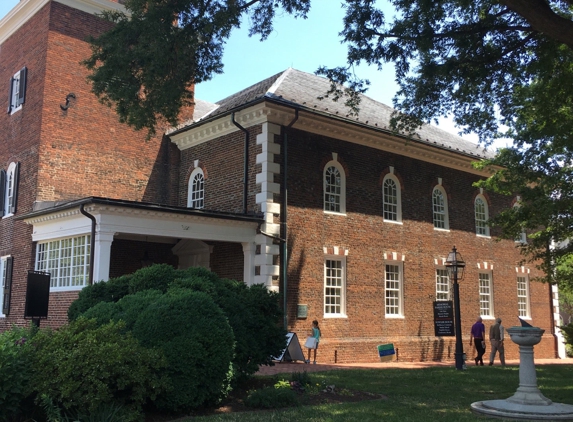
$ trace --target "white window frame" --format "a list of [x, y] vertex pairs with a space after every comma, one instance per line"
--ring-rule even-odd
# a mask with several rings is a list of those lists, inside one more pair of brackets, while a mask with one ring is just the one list
[[487, 223], [489, 219], [489, 209], [487, 201], [483, 194], [479, 194], [474, 201], [474, 214], [476, 230], [476, 235], [483, 237], [490, 237], [490, 229]]
[[324, 308], [323, 310], [325, 318], [337, 318], [346, 317], [346, 257], [337, 255], [325, 255], [324, 260], [324, 287], [323, 296]]
[[400, 261], [386, 261], [384, 264], [384, 302], [385, 318], [403, 318], [404, 316], [403, 267], [403, 263]]
[[20, 70], [21, 71], [16, 72], [10, 80], [9, 90], [10, 94], [9, 100], [8, 111], [9, 114], [13, 114], [20, 110], [25, 101], [26, 88], [27, 68], [25, 67]]
[[448, 272], [446, 268], [437, 268], [435, 273], [436, 289], [436, 301], [447, 301], [451, 300], [451, 285]]
[[[445, 190], [441, 185], [436, 185], [432, 193], [432, 201], [433, 221], [433, 225], [435, 230], [449, 230], [449, 220], [448, 205], [447, 196]], [[440, 222], [442, 223], [443, 227], [440, 227]], [[437, 202], [437, 201], [438, 198], [442, 200]]]
[[518, 312], [518, 316], [525, 319], [531, 319], [530, 308], [530, 299], [529, 278], [525, 275], [517, 275], [517, 294]]
[[479, 302], [480, 306], [480, 316], [484, 319], [493, 319], [495, 314], [494, 312], [493, 287], [492, 273], [488, 271], [480, 271], [478, 275]]
[[[329, 214], [337, 214], [346, 215], [346, 178], [344, 170], [341, 164], [337, 160], [332, 160], [326, 164], [323, 170], [323, 212]], [[330, 168], [335, 168], [339, 175], [339, 185], [329, 183]], [[338, 210], [333, 209], [333, 204], [338, 206]], [[331, 192], [333, 186], [335, 191]], [[337, 188], [339, 192], [335, 192]]]
[[67, 291], [80, 290], [87, 285], [89, 281], [90, 265], [90, 253], [91, 243], [89, 234], [79, 236], [53, 239], [43, 242], [37, 242], [36, 249], [35, 270], [50, 273], [50, 291]]
[[[389, 173], [384, 178], [382, 182], [383, 222], [402, 223], [402, 215], [401, 192], [401, 185], [397, 177], [393, 173]], [[394, 183], [395, 192], [388, 194], [387, 189], [387, 183], [391, 181]], [[388, 218], [389, 214], [395, 215], [396, 219]]]
[[[204, 185], [205, 181], [204, 174], [203, 170], [199, 167], [194, 169], [189, 178], [188, 187], [188, 196], [187, 207], [192, 208], [199, 209], [203, 209], [205, 205], [204, 197], [205, 193]], [[200, 189], [197, 189], [195, 179], [200, 179], [201, 179], [200, 183], [201, 183]]]
[[[515, 241], [516, 243], [525, 244], [527, 243], [527, 236], [525, 230], [521, 229], [523, 230], [516, 236]], [[519, 199], [521, 199], [518, 197], [516, 202], [513, 207], [514, 209], [520, 207]]]

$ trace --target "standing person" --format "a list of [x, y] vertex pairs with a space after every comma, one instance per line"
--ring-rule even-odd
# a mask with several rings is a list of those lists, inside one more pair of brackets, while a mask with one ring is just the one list
[[321, 335], [321, 333], [317, 319], [312, 322], [312, 326], [311, 331], [309, 335], [314, 338], [316, 339], [315, 346], [314, 348], [308, 348], [308, 358], [305, 363], [310, 363], [311, 350], [314, 350], [314, 359], [313, 363], [316, 364], [316, 356], [317, 350]]
[[491, 326], [489, 332], [489, 336], [491, 344], [491, 348], [489, 365], [492, 366], [494, 363], [496, 352], [499, 351], [499, 358], [502, 366], [505, 366], [504, 345], [504, 329], [500, 322], [502, 322], [501, 318], [496, 318], [496, 323]]
[[483, 360], [483, 356], [485, 353], [485, 327], [480, 316], [477, 320], [472, 326], [470, 336], [470, 345], [474, 344], [477, 352], [477, 356], [474, 360], [476, 365], [484, 365]]

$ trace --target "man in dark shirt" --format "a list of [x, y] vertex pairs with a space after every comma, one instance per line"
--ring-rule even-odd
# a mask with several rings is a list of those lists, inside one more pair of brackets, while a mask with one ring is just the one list
[[476, 365], [484, 365], [483, 360], [483, 356], [485, 353], [485, 327], [480, 316], [477, 320], [472, 326], [470, 336], [470, 345], [474, 344], [477, 352], [477, 356], [474, 360]]

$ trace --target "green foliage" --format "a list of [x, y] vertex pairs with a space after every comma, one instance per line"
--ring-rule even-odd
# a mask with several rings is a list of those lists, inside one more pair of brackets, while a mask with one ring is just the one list
[[126, 330], [132, 330], [137, 320], [143, 311], [152, 303], [158, 300], [164, 294], [158, 290], [147, 290], [136, 293], [127, 295], [115, 303], [105, 302], [101, 302], [86, 311], [82, 316], [89, 318], [94, 318], [100, 326], [107, 323], [111, 320], [116, 322], [122, 320], [125, 324]]
[[312, 380], [309, 374], [305, 371], [301, 372], [295, 372], [291, 373], [290, 380], [294, 382], [297, 382], [304, 386], [307, 386], [312, 384]]
[[156, 350], [141, 347], [136, 339], [129, 334], [124, 333], [124, 324], [114, 322], [98, 327], [95, 321], [82, 318], [78, 319], [56, 331], [40, 331], [33, 340], [37, 350], [34, 356], [33, 371], [33, 385], [39, 394], [47, 396], [66, 412], [94, 414], [106, 406], [117, 405], [124, 406], [129, 416], [125, 416], [125, 421], [140, 420], [142, 413], [142, 406], [149, 400], [154, 400], [157, 394], [162, 392], [165, 387], [165, 383], [160, 374], [166, 365], [161, 353]]
[[255, 408], [272, 409], [294, 406], [298, 404], [298, 394], [290, 388], [290, 384], [286, 381], [272, 387], [267, 387], [251, 392], [246, 398], [244, 402], [246, 406]]
[[240, 0], [231, 2], [224, 0], [207, 1], [201, 0], [187, 0], [163, 2], [152, 0], [125, 0], [126, 13], [104, 13], [104, 17], [114, 23], [113, 29], [92, 40], [92, 56], [84, 62], [91, 73], [92, 90], [102, 102], [114, 108], [120, 119], [136, 129], [147, 128], [150, 135], [154, 134], [156, 123], [166, 121], [176, 126], [180, 108], [191, 104], [193, 98], [192, 85], [210, 79], [214, 73], [222, 73], [222, 63], [223, 47], [233, 28], [239, 27], [244, 15], [251, 22], [251, 33], [266, 38], [272, 30], [272, 21], [278, 7], [282, 7], [286, 13], [304, 17], [309, 9], [310, 0], [260, 0], [255, 2]]
[[[37, 329], [31, 328], [13, 328], [0, 334], [0, 421], [8, 421], [15, 417], [24, 413], [26, 400], [32, 395], [32, 388], [30, 381], [32, 374], [32, 366], [31, 364], [34, 350], [31, 341]], [[28, 400], [27, 405], [30, 404]]]
[[208, 293], [226, 315], [233, 330], [236, 342], [233, 363], [235, 383], [241, 382], [255, 373], [261, 364], [272, 364], [272, 356], [278, 356], [285, 347], [286, 343], [286, 332], [279, 324], [282, 317], [282, 312], [279, 307], [278, 294], [269, 291], [262, 285], [247, 286], [242, 282], [225, 279], [219, 279], [214, 273], [202, 268], [191, 268], [182, 273], [180, 278], [173, 283], [173, 287], [179, 287]]
[[146, 290], [153, 289], [159, 290], [163, 292], [167, 290], [169, 284], [175, 279], [177, 272], [178, 271], [168, 264], [157, 264], [147, 267], [141, 268], [131, 275], [129, 286], [129, 293], [132, 294]]
[[44, 394], [40, 397], [40, 401], [46, 415], [46, 422], [123, 422], [131, 419], [132, 417], [131, 412], [122, 406], [114, 403], [106, 403], [102, 404], [96, 409], [90, 412], [82, 411], [73, 412], [73, 415], [68, 412], [64, 412], [57, 406], [53, 402], [48, 396]]
[[566, 345], [573, 346], [573, 323], [571, 323], [564, 326], [561, 326], [560, 328], [564, 337]]
[[75, 320], [84, 312], [90, 308], [101, 302], [115, 302], [127, 294], [131, 275], [125, 275], [120, 277], [111, 279], [106, 282], [100, 282], [84, 287], [79, 293], [78, 299], [73, 302], [72, 303], [68, 310], [68, 319], [70, 322]]
[[216, 402], [228, 393], [230, 378], [230, 364], [233, 357], [234, 343], [233, 333], [224, 314], [207, 294], [181, 289], [173, 289], [145, 308], [137, 320], [132, 333], [147, 347], [157, 347], [163, 350], [169, 364], [164, 373], [169, 379], [170, 389], [158, 397], [155, 404], [159, 410], [175, 412], [185, 411]]

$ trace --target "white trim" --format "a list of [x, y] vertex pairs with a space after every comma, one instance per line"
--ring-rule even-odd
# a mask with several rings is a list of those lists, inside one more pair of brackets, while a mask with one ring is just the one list
[[[480, 311], [480, 316], [484, 319], [495, 319], [494, 296], [493, 275], [491, 270], [482, 270], [478, 272], [478, 296]], [[482, 294], [481, 290], [482, 274], [487, 275], [488, 287], [489, 292], [487, 293], [488, 299], [489, 314], [486, 315], [482, 313]], [[484, 296], [486, 295], [484, 292]]]
[[[441, 178], [440, 183], [433, 188], [432, 195], [432, 212], [433, 224], [434, 230], [443, 231], [449, 231], [450, 228], [449, 223], [449, 219], [448, 200], [447, 195], [445, 190], [441, 184]], [[444, 227], [436, 227], [436, 218], [435, 220], [436, 211], [435, 213], [434, 195], [436, 191], [440, 192], [443, 199], [443, 203], [444, 209], [443, 208]]]
[[[481, 237], [490, 238], [490, 228], [487, 223], [489, 219], [489, 205], [484, 195], [481, 193], [475, 197], [474, 202], [474, 214], [475, 230], [476, 236]], [[483, 219], [478, 219], [478, 214], [477, 205], [479, 200], [483, 205]], [[486, 233], [478, 233], [478, 221], [483, 223], [485, 227], [479, 227], [479, 231], [483, 229]], [[482, 192], [482, 189], [479, 190]], [[480, 212], [481, 215], [481, 209]]]
[[[203, 170], [195, 164], [196, 168], [192, 171], [188, 181], [187, 203], [187, 207], [197, 209], [201, 209], [205, 208], [205, 178]], [[199, 174], [202, 178], [202, 188], [200, 189], [201, 195], [200, 199], [193, 199], [195, 192], [195, 178]], [[201, 202], [201, 206], [194, 207], [194, 203], [199, 201]]]
[[[416, 142], [404, 142], [403, 138], [392, 135], [389, 131], [352, 125], [350, 122], [339, 121], [327, 116], [323, 116], [301, 111], [293, 127], [300, 130], [349, 142], [419, 160], [481, 176], [487, 177], [493, 173], [492, 169], [483, 170], [475, 169], [472, 164], [478, 158], [460, 155], [459, 153], [442, 148]], [[195, 123], [189, 121], [175, 128], [170, 129], [166, 133], [179, 149], [183, 150], [219, 137], [228, 134], [240, 131], [233, 124], [229, 115], [225, 115], [220, 118], [208, 121], [203, 124], [199, 121]], [[246, 128], [267, 122], [279, 125], [287, 125], [292, 122], [295, 116], [294, 110], [288, 107], [272, 103], [262, 102], [236, 112], [235, 117], [236, 121]], [[192, 123], [195, 125], [187, 130], [183, 129]], [[173, 134], [177, 129], [182, 132]]]
[[[333, 255], [325, 254], [323, 261], [323, 316], [326, 318], [347, 318], [346, 307], [346, 255]], [[340, 270], [340, 298], [340, 312], [326, 312], [327, 306], [338, 306], [335, 304], [326, 305], [327, 290], [328, 288], [339, 289], [335, 286], [327, 286], [327, 279], [335, 279], [339, 277], [335, 276], [328, 276], [327, 271], [327, 261], [333, 261], [340, 262], [341, 265]], [[334, 297], [332, 294], [330, 297]]]
[[[47, 4], [51, 0], [19, 0], [21, 1], [0, 20], [0, 44], [2, 44], [22, 26]], [[100, 13], [104, 10], [113, 11], [121, 11], [125, 12], [125, 8], [123, 5], [106, 0], [52, 0], [54, 1], [84, 12], [92, 14]]]
[[9, 193], [12, 189], [12, 201], [16, 201], [18, 198], [14, 198], [15, 178], [16, 162], [11, 162], [6, 172], [6, 185], [4, 191], [5, 196], [4, 199], [4, 212], [2, 218], [6, 218], [14, 215], [10, 211], [11, 205], [9, 199]]
[[[402, 211], [401, 190], [401, 186], [400, 182], [396, 176], [394, 175], [394, 171], [393, 167], [390, 167], [390, 171], [384, 178], [382, 182], [382, 214], [384, 222], [393, 223], [402, 223]], [[388, 180], [394, 181], [396, 192], [396, 219], [387, 219], [385, 215], [386, 213], [384, 209], [386, 204], [385, 185]]]
[[[346, 215], [346, 175], [344, 169], [337, 159], [337, 155], [333, 153], [333, 159], [326, 164], [323, 169], [323, 188], [322, 192], [323, 212], [327, 214]], [[339, 210], [332, 210], [326, 209], [326, 202], [327, 174], [327, 170], [331, 168], [335, 168], [339, 172], [340, 180], [340, 194], [338, 195], [339, 203]]]
[[[405, 318], [404, 305], [404, 272], [403, 261], [390, 260], [384, 262], [383, 272], [384, 292], [384, 312], [385, 318]], [[397, 296], [398, 304], [398, 313], [388, 313], [387, 292], [389, 291], [398, 292], [398, 298]], [[398, 267], [398, 280], [387, 280], [387, 266], [393, 266]], [[393, 288], [389, 290], [387, 282], [398, 282], [398, 289]], [[391, 307], [395, 307], [397, 305], [391, 305]]]

